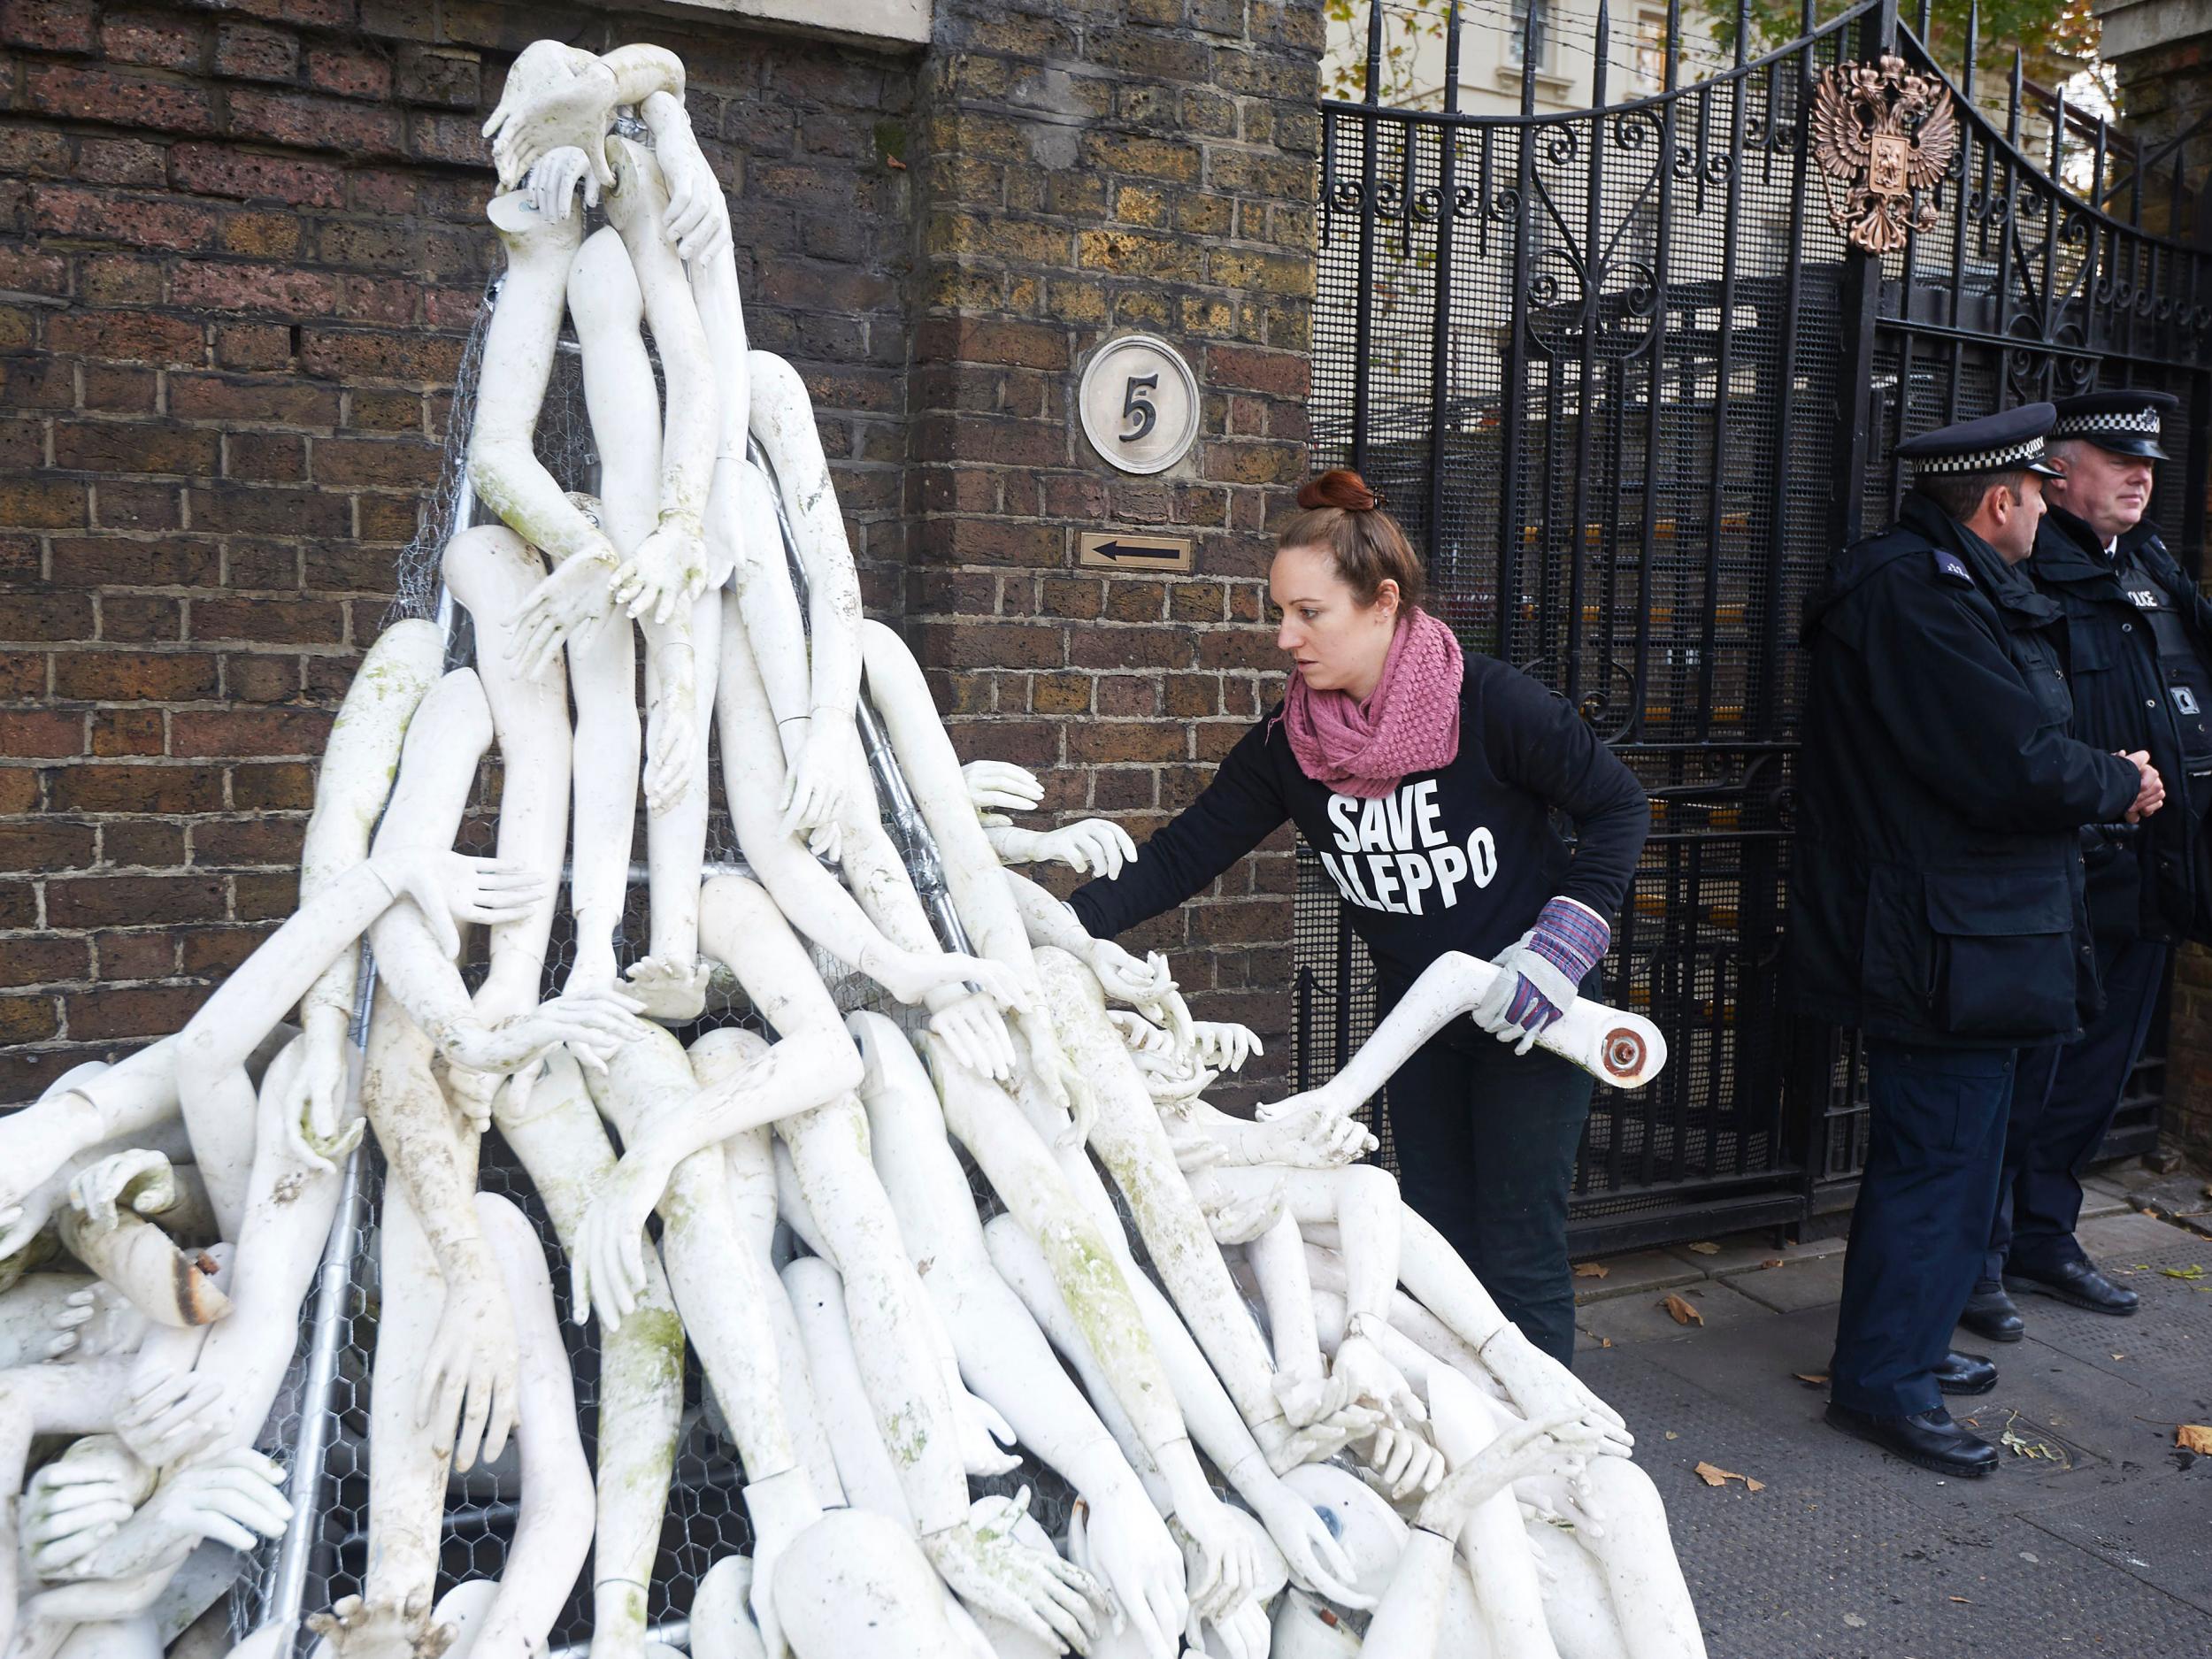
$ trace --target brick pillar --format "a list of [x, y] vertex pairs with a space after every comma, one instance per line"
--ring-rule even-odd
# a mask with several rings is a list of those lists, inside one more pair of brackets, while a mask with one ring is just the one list
[[[1266, 0], [939, 0], [936, 40], [923, 71], [914, 154], [918, 246], [910, 415], [909, 632], [963, 756], [1020, 762], [1046, 780], [1048, 813], [1117, 818], [1140, 839], [1194, 798], [1220, 758], [1280, 690], [1279, 660], [1263, 618], [1269, 538], [1306, 465], [1321, 8]], [[1156, 920], [1125, 943], [1167, 949], [1200, 1016], [1248, 1023], [1270, 1040], [1259, 1077], [1278, 1076], [1286, 1056], [1293, 869], [1286, 831], [1179, 912]], [[1118, 473], [1089, 449], [1074, 412], [1082, 362], [1101, 341], [1138, 330], [1170, 339], [1197, 372], [1202, 399], [1201, 438], [1181, 464], [1151, 478]], [[1195, 537], [1195, 571], [1188, 577], [1110, 576], [1076, 567], [1080, 532], [1151, 526]]]

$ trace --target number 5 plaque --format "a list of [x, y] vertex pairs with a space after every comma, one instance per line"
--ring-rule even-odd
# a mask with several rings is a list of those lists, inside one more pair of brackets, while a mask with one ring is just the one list
[[1153, 335], [1139, 334], [1118, 336], [1098, 348], [1084, 369], [1079, 390], [1079, 409], [1085, 434], [1094, 449], [1114, 467], [1134, 474], [1165, 471], [1182, 458], [1197, 435], [1199, 397], [1194, 374], [1181, 356], [1165, 342]]

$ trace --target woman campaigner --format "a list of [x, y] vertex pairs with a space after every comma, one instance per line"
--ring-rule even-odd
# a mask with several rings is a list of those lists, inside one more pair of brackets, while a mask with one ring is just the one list
[[[1434, 960], [1449, 950], [1492, 959], [1507, 971], [1471, 1015], [1433, 1038], [1392, 1078], [1386, 1103], [1405, 1200], [1440, 1230], [1532, 1342], [1566, 1363], [1573, 1352], [1573, 1302], [1566, 1251], [1567, 1197], [1593, 1079], [1532, 1043], [1595, 979], [1649, 825], [1645, 790], [1562, 698], [1502, 661], [1463, 653], [1448, 627], [1420, 607], [1423, 571], [1402, 531], [1356, 473], [1338, 469], [1302, 486], [1271, 568], [1271, 599], [1283, 616], [1275, 643], [1294, 660], [1286, 698], [1245, 734], [1193, 804], [1154, 835], [1133, 866], [1077, 889], [1071, 903], [1094, 937], [1111, 937], [1188, 899], [1290, 818], [1335, 881], [1379, 973], [1379, 1019]], [[1571, 851], [1554, 826], [1555, 811], [1573, 821], [1578, 840]]]

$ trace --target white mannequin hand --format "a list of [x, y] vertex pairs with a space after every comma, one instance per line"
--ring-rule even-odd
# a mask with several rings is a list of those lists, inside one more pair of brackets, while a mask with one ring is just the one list
[[1212, 1498], [1179, 1509], [1170, 1520], [1183, 1537], [1189, 1602], [1193, 1616], [1212, 1619], [1250, 1594], [1262, 1576], [1263, 1563], [1253, 1538], [1244, 1532], [1224, 1503]]
[[605, 623], [613, 610], [610, 577], [619, 558], [610, 541], [603, 549], [573, 555], [538, 582], [518, 605], [511, 623], [507, 657], [523, 678], [538, 679], [553, 664], [568, 638]]
[[[1125, 1045], [1136, 1055], [1172, 1055], [1173, 1042], [1171, 1034], [1142, 1015], [1131, 1009], [1109, 1009], [1105, 1011], [1108, 1020], [1114, 1025]], [[1094, 974], [1100, 971], [1093, 964]]]
[[629, 618], [661, 625], [672, 619], [680, 605], [687, 605], [705, 590], [706, 565], [703, 526], [695, 517], [667, 511], [628, 557], [617, 565], [611, 579], [611, 596], [615, 605], [625, 607]]
[[[1402, 1427], [1427, 1424], [1428, 1410], [1402, 1371], [1384, 1355], [1378, 1346], [1363, 1335], [1348, 1334], [1340, 1345], [1332, 1367], [1332, 1374], [1345, 1380], [1348, 1399], [1380, 1409], [1393, 1423]], [[1374, 1316], [1355, 1316], [1355, 1325], [1361, 1318]]]
[[481, 131], [491, 142], [501, 187], [511, 189], [545, 154], [565, 146], [580, 147], [601, 186], [614, 184], [614, 174], [605, 155], [605, 141], [617, 95], [617, 78], [612, 67], [581, 48], [552, 48], [552, 42], [541, 42], [533, 48], [528, 73], [510, 73], [501, 101]]
[[1287, 1420], [1294, 1429], [1325, 1420], [1349, 1402], [1349, 1379], [1338, 1379], [1320, 1371], [1317, 1355], [1310, 1369], [1285, 1369], [1275, 1371], [1271, 1387]]
[[443, 955], [451, 959], [461, 948], [456, 920], [490, 925], [521, 919], [546, 895], [546, 879], [520, 864], [472, 856], [419, 845], [403, 844], [373, 851], [368, 862], [395, 896], [412, 898]]
[[1571, 1371], [1528, 1341], [1517, 1327], [1509, 1324], [1502, 1326], [1480, 1347], [1480, 1361], [1502, 1386], [1525, 1417], [1532, 1421], [1571, 1415], [1587, 1416], [1605, 1425], [1603, 1442], [1596, 1449], [1602, 1454], [1624, 1456], [1632, 1455], [1635, 1440], [1620, 1415], [1587, 1388]]
[[988, 1479], [1007, 1473], [1020, 1466], [1020, 1455], [1010, 1449], [1017, 1444], [1017, 1433], [995, 1408], [962, 1386], [950, 1391], [955, 1430], [961, 1448], [964, 1470], [972, 1479]]
[[910, 1005], [921, 1002], [931, 992], [945, 987], [972, 985], [994, 1009], [1025, 1012], [1033, 1005], [1033, 997], [1016, 970], [999, 962], [951, 952], [924, 950], [890, 952], [879, 964], [872, 953], [860, 964], [861, 969], [884, 987], [896, 1001]]
[[1117, 879], [1125, 863], [1133, 863], [1139, 856], [1133, 840], [1120, 826], [1104, 818], [1091, 818], [1039, 833], [1033, 862], [1061, 862], [1079, 873]]
[[71, 1293], [52, 1319], [53, 1334], [46, 1340], [44, 1357], [50, 1360], [74, 1354], [81, 1362], [136, 1351], [150, 1323], [118, 1289], [104, 1281], [99, 1280]]
[[1001, 1080], [1012, 1077], [1015, 1065], [1014, 1042], [999, 1009], [980, 993], [969, 995], [932, 1014], [927, 1023], [929, 1030], [944, 1043], [948, 1056], [980, 1077]]
[[[1156, 1005], [1166, 993], [1174, 989], [1172, 979], [1165, 979], [1164, 957], [1139, 958], [1111, 940], [1092, 938], [1083, 952], [1085, 962], [1100, 981], [1102, 991], [1109, 1000], [1136, 1007]], [[1154, 1046], [1153, 1039], [1144, 1038], [1148, 1048]]]
[[[1247, 1598], [1222, 1615], [1207, 1621], [1224, 1659], [1267, 1659], [1271, 1645], [1272, 1633], [1267, 1608], [1256, 1598]], [[1189, 1652], [1206, 1653], [1211, 1650], [1202, 1643], [1202, 1634], [1194, 1618], [1187, 1632], [1190, 1644]]]
[[543, 154], [528, 170], [524, 187], [533, 210], [540, 219], [557, 222], [565, 220], [573, 208], [576, 185], [582, 184], [584, 205], [588, 208], [600, 204], [602, 185], [583, 150], [573, 146], [564, 146]]
[[1171, 1110], [1182, 1107], [1201, 1095], [1220, 1073], [1199, 1065], [1193, 1054], [1171, 1052], [1164, 1056], [1153, 1053], [1133, 1053], [1132, 1058], [1144, 1081], [1149, 1097], [1156, 1106]]
[[242, 1551], [282, 1532], [292, 1509], [282, 1491], [284, 1468], [247, 1447], [226, 1450], [206, 1462], [168, 1473], [131, 1521], [102, 1545], [80, 1568], [81, 1577], [108, 1578], [127, 1578], [178, 1559], [204, 1539]]
[[1139, 1490], [1118, 1487], [1097, 1503], [1082, 1497], [1073, 1506], [1069, 1523], [1069, 1557], [1110, 1587], [1117, 1613], [1116, 1630], [1127, 1629], [1147, 1655], [1172, 1655], [1189, 1614], [1183, 1555], [1168, 1527]]
[[288, 1147], [303, 1163], [328, 1165], [327, 1149], [338, 1136], [346, 1109], [347, 1061], [346, 1053], [347, 1021], [342, 1010], [317, 1010], [306, 1014], [301, 1042], [301, 1064], [293, 1071], [278, 1114]]
[[726, 199], [688, 119], [659, 121], [655, 129], [655, 150], [670, 196], [664, 221], [667, 235], [687, 266], [718, 257], [731, 243], [732, 234]]
[[1217, 1243], [1226, 1246], [1245, 1245], [1273, 1227], [1282, 1217], [1285, 1190], [1279, 1181], [1260, 1191], [1240, 1191], [1202, 1180], [1193, 1186], [1210, 1233]]
[[966, 1521], [921, 1536], [922, 1548], [947, 1585], [970, 1604], [1018, 1626], [1059, 1652], [1071, 1647], [1086, 1651], [1097, 1629], [1105, 1595], [1092, 1576], [1068, 1561], [1030, 1548], [1013, 1539], [1014, 1525], [1027, 1508], [1030, 1489], [1024, 1487], [1014, 1498], [989, 1497], [972, 1504]]
[[1344, 1167], [1380, 1145], [1378, 1140], [1358, 1119], [1326, 1105], [1286, 1116], [1263, 1116], [1260, 1120], [1265, 1132], [1254, 1137], [1265, 1155], [1256, 1162], [1283, 1164], [1294, 1168], [1324, 1170]]
[[160, 1372], [139, 1386], [115, 1416], [115, 1432], [141, 1460], [157, 1468], [167, 1466], [212, 1444], [228, 1429], [232, 1412], [224, 1380], [217, 1375], [175, 1371]]
[[175, 1175], [166, 1156], [151, 1148], [134, 1148], [104, 1157], [76, 1173], [69, 1185], [69, 1202], [90, 1229], [105, 1232], [119, 1224], [119, 1202], [126, 1202], [135, 1213], [150, 1217], [174, 1206], [178, 1196]]
[[827, 711], [826, 718], [811, 718], [806, 739], [787, 776], [780, 826], [782, 833], [806, 838], [819, 856], [835, 856], [834, 841], [827, 850], [813, 845], [816, 833], [825, 830], [835, 833], [836, 821], [846, 803], [846, 785], [861, 757], [857, 730], [852, 718]]
[[618, 1046], [645, 1035], [636, 1018], [641, 1004], [611, 988], [594, 987], [566, 993], [488, 1028], [473, 1021], [456, 1028], [445, 1048], [449, 1061], [472, 1070], [508, 1074], [536, 1064], [551, 1049], [565, 1043], [580, 1064], [603, 1072]]
[[155, 1472], [114, 1436], [95, 1435], [78, 1440], [64, 1455], [33, 1475], [22, 1499], [22, 1542], [39, 1577], [51, 1578], [65, 1573], [118, 1532], [155, 1489]]
[[417, 1424], [432, 1431], [434, 1449], [450, 1459], [455, 1471], [465, 1472], [480, 1457], [488, 1463], [499, 1457], [516, 1419], [519, 1343], [503, 1286], [495, 1277], [481, 1279], [456, 1276], [448, 1279], [440, 1323], [419, 1378], [415, 1402]]
[[1012, 764], [991, 760], [979, 760], [969, 763], [961, 769], [971, 802], [980, 813], [999, 810], [1018, 812], [1033, 810], [1043, 798], [1043, 784], [1028, 770]]
[[572, 1316], [577, 1325], [586, 1324], [595, 1307], [604, 1329], [618, 1328], [641, 1299], [647, 1281], [645, 1225], [664, 1192], [672, 1171], [658, 1163], [647, 1164], [641, 1146], [626, 1152], [604, 1178], [580, 1226], [571, 1256]]
[[698, 714], [692, 650], [687, 647], [672, 647], [659, 652], [660, 680], [649, 718], [646, 764], [642, 780], [649, 813], [664, 814], [679, 803], [689, 786], [696, 746]]
[[1568, 1474], [1589, 1456], [1601, 1453], [1609, 1426], [1591, 1416], [1563, 1414], [1534, 1421], [1513, 1424], [1438, 1485], [1421, 1506], [1416, 1525], [1455, 1541], [1470, 1510], [1519, 1479], [1544, 1473]]
[[1363, 1596], [1356, 1588], [1357, 1569], [1317, 1511], [1279, 1479], [1271, 1477], [1248, 1484], [1257, 1495], [1246, 1494], [1254, 1512], [1281, 1554], [1298, 1586], [1351, 1609], [1364, 1610], [1375, 1605], [1373, 1599]]
[[1361, 1474], [1370, 1486], [1394, 1503], [1404, 1502], [1423, 1493], [1433, 1490], [1444, 1477], [1448, 1466], [1442, 1455], [1422, 1432], [1388, 1421], [1378, 1430], [1361, 1454]]
[[1233, 1023], [1194, 1021], [1191, 1033], [1200, 1062], [1217, 1071], [1239, 1071], [1248, 1058], [1265, 1052], [1259, 1036], [1244, 1025]]
[[1221, 1163], [1227, 1148], [1204, 1128], [1171, 1110], [1162, 1112], [1162, 1121], [1179, 1168], [1187, 1176], [1194, 1176]]

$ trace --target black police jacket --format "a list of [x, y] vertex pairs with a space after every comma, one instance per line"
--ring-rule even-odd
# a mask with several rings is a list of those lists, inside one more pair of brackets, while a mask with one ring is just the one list
[[2060, 656], [2059, 607], [1978, 538], [1916, 494], [1892, 530], [1845, 549], [1809, 609], [1802, 639], [1810, 649], [1786, 956], [1794, 1000], [1803, 1013], [1879, 1038], [1940, 1047], [1998, 1048], [2072, 1036], [2098, 996], [2083, 899], [2079, 826], [2123, 818], [2138, 792], [2138, 772], [2124, 760], [2067, 735], [2072, 708]]
[[[2138, 826], [2093, 826], [2083, 831], [2088, 910], [2096, 934], [2170, 942], [2191, 935], [2199, 900], [2195, 839], [2200, 832], [2185, 797], [2182, 739], [2152, 629], [2126, 592], [2118, 561], [2108, 557], [2087, 523], [2055, 507], [2047, 513], [2026, 569], [2039, 588], [2056, 601], [2063, 612], [2074, 708], [2073, 735], [2103, 750], [2147, 750], [2170, 790], [2167, 804]], [[2148, 572], [2204, 652], [2212, 649], [2212, 610], [2165, 548], [2154, 527], [2143, 524], [2123, 534], [2119, 550]]]

